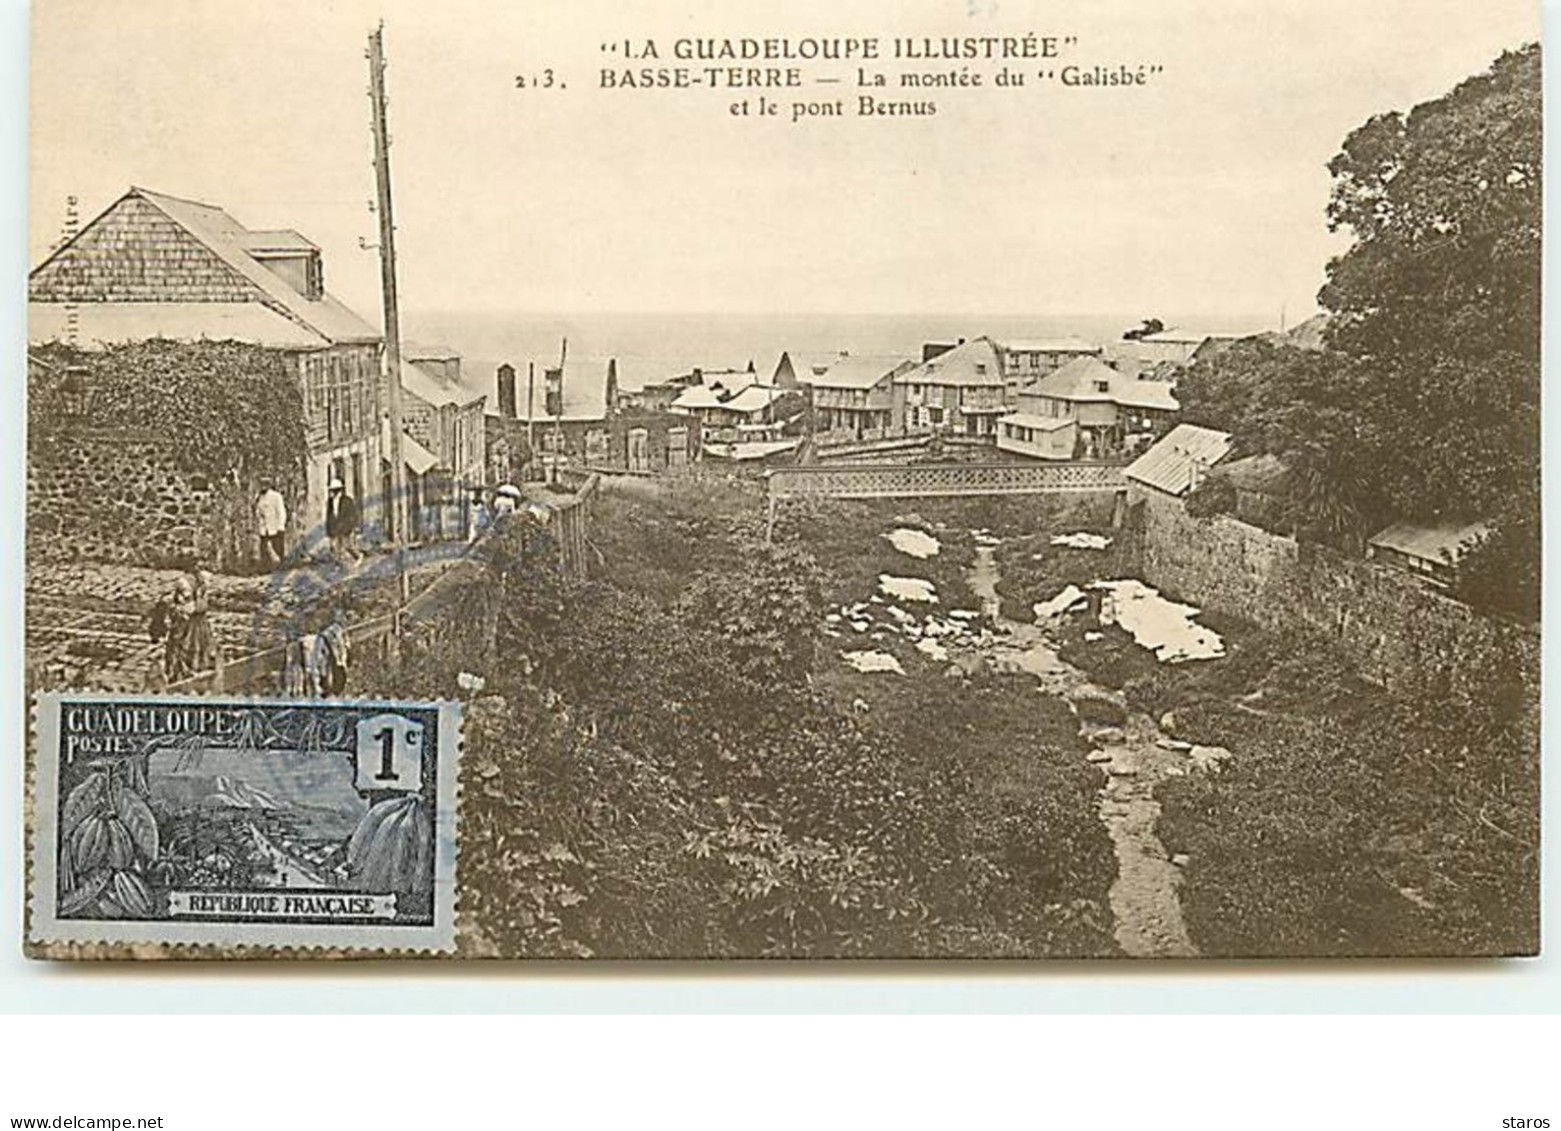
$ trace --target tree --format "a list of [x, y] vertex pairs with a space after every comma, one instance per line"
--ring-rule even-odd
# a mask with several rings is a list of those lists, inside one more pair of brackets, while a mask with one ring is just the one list
[[1130, 329], [1124, 332], [1122, 336], [1123, 340], [1140, 340], [1148, 336], [1162, 332], [1165, 328], [1163, 321], [1157, 318], [1152, 317], [1144, 319], [1139, 327]]
[[1536, 609], [1538, 562], [1542, 123], [1539, 46], [1532, 44], [1506, 54], [1441, 98], [1400, 113], [1377, 115], [1351, 134], [1329, 166], [1335, 182], [1328, 213], [1331, 228], [1352, 233], [1354, 246], [1330, 263], [1320, 301], [1334, 314], [1328, 344], [1360, 362], [1375, 377], [1376, 391], [1361, 403], [1362, 425], [1375, 436], [1375, 458], [1368, 470], [1376, 491], [1399, 513], [1418, 519], [1487, 519], [1496, 532], [1472, 553], [1466, 567], [1483, 579], [1474, 591], [1516, 614]]
[[1243, 452], [1277, 454], [1287, 467], [1279, 516], [1285, 530], [1346, 549], [1358, 549], [1372, 528], [1392, 516], [1383, 504], [1374, 471], [1380, 462], [1381, 442], [1365, 406], [1381, 395], [1370, 369], [1342, 353], [1306, 350], [1257, 338], [1239, 342], [1228, 350], [1191, 367], [1177, 387], [1185, 419], [1233, 433]]
[[1328, 167], [1335, 180], [1327, 215], [1330, 227], [1353, 235], [1351, 248], [1331, 262], [1318, 300], [1331, 313], [1323, 353], [1249, 341], [1191, 368], [1177, 390], [1187, 418], [1234, 432], [1244, 450], [1280, 454], [1292, 468], [1289, 514], [1297, 533], [1344, 546], [1355, 546], [1368, 528], [1400, 518], [1429, 522], [1486, 520], [1494, 529], [1465, 559], [1468, 599], [1520, 616], [1537, 615], [1539, 470], [1541, 120], [1539, 47], [1533, 44], [1501, 56], [1487, 71], [1409, 112], [1376, 115], [1349, 135]]

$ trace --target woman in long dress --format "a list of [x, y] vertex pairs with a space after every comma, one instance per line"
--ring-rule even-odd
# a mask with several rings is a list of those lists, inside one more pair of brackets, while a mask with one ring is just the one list
[[172, 684], [216, 667], [216, 648], [209, 617], [208, 575], [202, 570], [196, 569], [177, 579], [170, 594], [159, 603], [152, 615], [151, 634], [153, 640], [164, 639], [163, 669], [165, 683]]

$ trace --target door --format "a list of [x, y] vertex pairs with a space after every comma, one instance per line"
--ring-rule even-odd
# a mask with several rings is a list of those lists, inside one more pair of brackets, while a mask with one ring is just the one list
[[646, 429], [642, 428], [629, 429], [627, 436], [627, 465], [630, 471], [649, 471], [648, 440], [648, 434]]

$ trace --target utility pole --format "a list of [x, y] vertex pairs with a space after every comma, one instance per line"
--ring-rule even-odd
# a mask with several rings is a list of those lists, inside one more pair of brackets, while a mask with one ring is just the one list
[[527, 410], [527, 423], [526, 430], [528, 459], [527, 478], [531, 478], [533, 464], [540, 466], [540, 453], [536, 451], [534, 425], [534, 385], [535, 361], [528, 361]]
[[409, 598], [409, 584], [403, 551], [406, 529], [406, 481], [402, 439], [403, 433], [400, 335], [396, 277], [388, 128], [387, 124], [383, 27], [382, 21], [369, 38], [370, 88], [374, 145], [384, 321], [391, 464], [391, 497], [387, 507], [402, 602]]
[[559, 483], [558, 462], [562, 458], [564, 447], [561, 429], [561, 420], [563, 408], [564, 388], [564, 373], [567, 357], [567, 337], [563, 337], [561, 347], [560, 363], [558, 373], [558, 384], [554, 432], [554, 459], [551, 480], [555, 486]]

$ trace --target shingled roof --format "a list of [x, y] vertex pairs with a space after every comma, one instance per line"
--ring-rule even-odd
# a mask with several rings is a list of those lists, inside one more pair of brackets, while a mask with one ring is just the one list
[[[382, 334], [327, 292], [310, 298], [263, 261], [279, 254], [314, 254], [316, 246], [294, 230], [249, 230], [219, 207], [134, 187], [29, 273], [29, 301], [34, 307], [61, 304], [76, 305], [178, 303], [189, 308], [179, 328], [182, 336], [233, 337], [235, 326], [230, 312], [214, 309], [234, 303], [257, 303], [321, 338], [320, 345], [380, 341]], [[209, 307], [213, 322], [210, 333], [196, 334], [203, 309]], [[134, 332], [133, 311], [127, 313], [117, 332]], [[158, 336], [155, 316], [138, 337]]]

